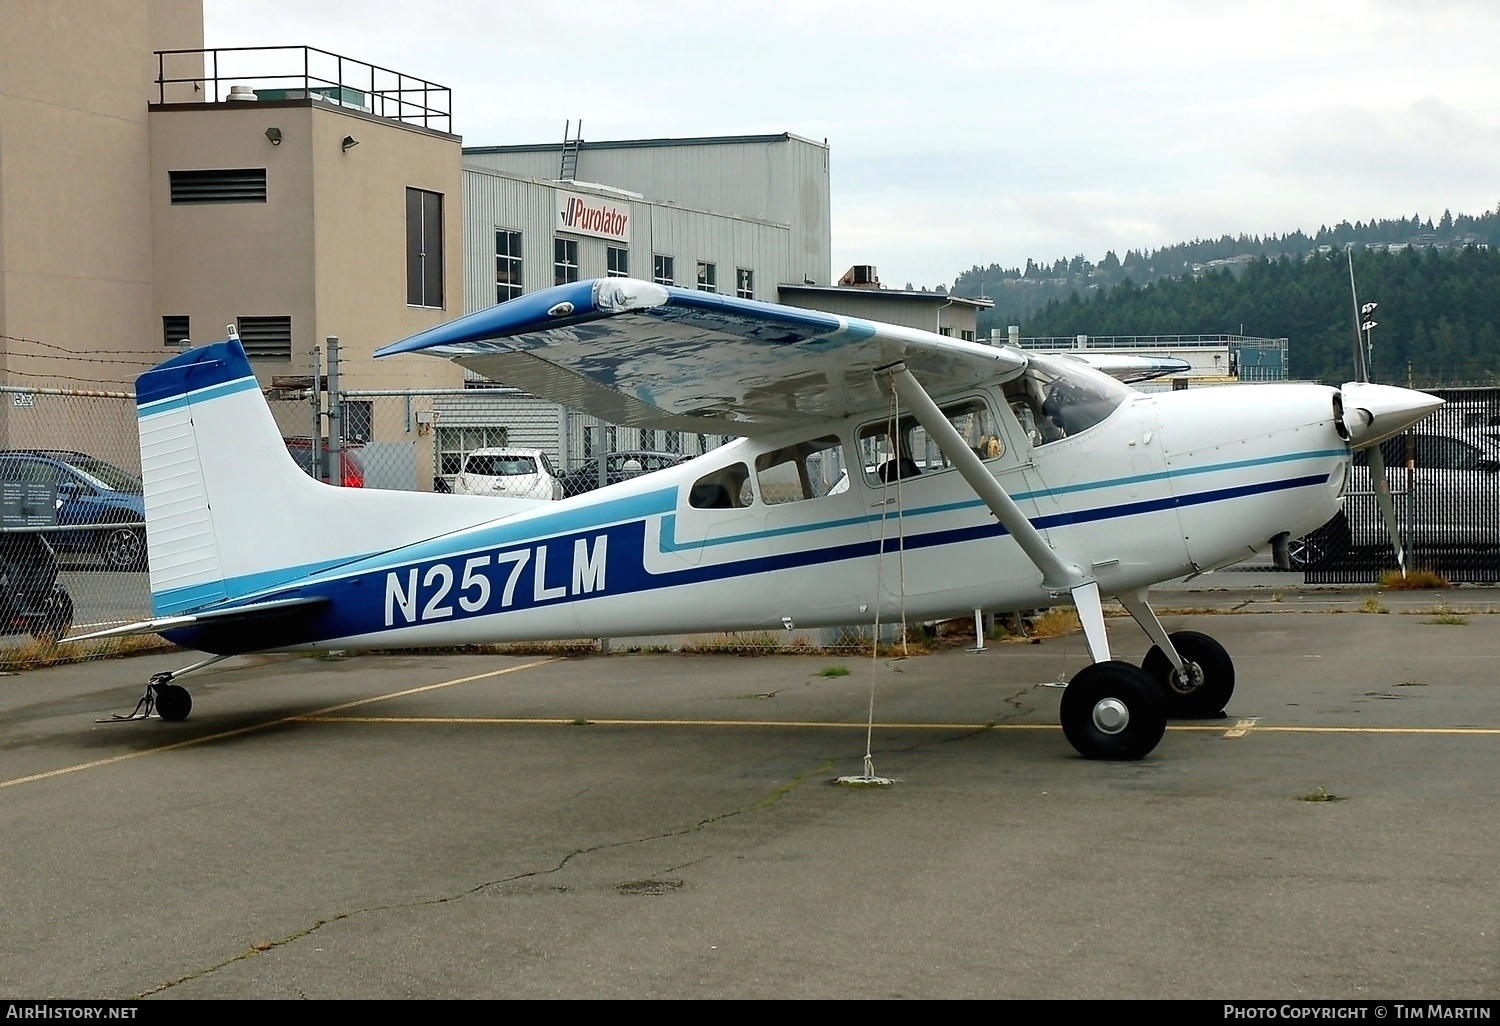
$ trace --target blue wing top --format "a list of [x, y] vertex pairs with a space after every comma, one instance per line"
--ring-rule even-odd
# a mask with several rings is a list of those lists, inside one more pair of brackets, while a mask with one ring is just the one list
[[533, 293], [428, 330], [377, 351], [378, 357], [418, 351], [448, 357], [483, 376], [623, 425], [754, 436], [885, 409], [890, 399], [875, 370], [902, 360], [937, 397], [1017, 375], [1027, 366], [1024, 353], [1004, 347], [992, 347], [898, 326], [622, 278], [607, 278], [568, 284]]

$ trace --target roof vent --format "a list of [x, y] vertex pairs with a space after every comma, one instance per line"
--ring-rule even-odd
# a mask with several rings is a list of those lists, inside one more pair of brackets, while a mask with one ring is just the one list
[[258, 101], [259, 98], [251, 87], [246, 85], [234, 85], [230, 87], [227, 99], [230, 101]]
[[879, 288], [880, 285], [875, 266], [871, 265], [853, 265], [839, 281], [839, 286], [863, 288]]

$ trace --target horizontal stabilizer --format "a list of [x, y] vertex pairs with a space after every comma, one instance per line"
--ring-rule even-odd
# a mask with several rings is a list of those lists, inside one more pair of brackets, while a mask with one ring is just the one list
[[310, 612], [315, 608], [325, 606], [331, 601], [327, 596], [309, 596], [267, 601], [190, 614], [153, 618], [82, 635], [61, 639], [65, 642], [76, 642], [103, 638], [154, 633], [195, 626], [229, 626], [239, 622], [248, 622], [276, 615], [284, 615], [300, 608]]

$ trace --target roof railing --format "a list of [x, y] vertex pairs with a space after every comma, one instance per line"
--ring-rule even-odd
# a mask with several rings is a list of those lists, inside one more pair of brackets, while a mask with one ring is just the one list
[[158, 50], [158, 103], [221, 103], [261, 100], [313, 100], [403, 123], [452, 134], [451, 88], [390, 69], [309, 46], [260, 46]]

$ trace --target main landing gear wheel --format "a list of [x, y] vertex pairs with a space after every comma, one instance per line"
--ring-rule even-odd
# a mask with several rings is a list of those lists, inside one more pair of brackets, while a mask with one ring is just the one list
[[1213, 638], [1197, 632], [1185, 631], [1170, 634], [1169, 638], [1186, 665], [1187, 675], [1179, 674], [1161, 649], [1154, 645], [1143, 660], [1142, 669], [1159, 685], [1169, 718], [1197, 719], [1218, 717], [1226, 707], [1234, 690], [1235, 674], [1233, 663], [1226, 650]]
[[155, 709], [161, 720], [171, 722], [184, 721], [191, 712], [192, 700], [189, 692], [180, 685], [168, 683], [157, 685], [155, 691]]
[[1157, 746], [1165, 731], [1166, 713], [1161, 691], [1154, 680], [1142, 669], [1121, 661], [1107, 661], [1087, 666], [1073, 677], [1063, 694], [1060, 710], [1061, 722], [1066, 738], [1084, 758], [1108, 760], [1137, 760], [1148, 754]]

